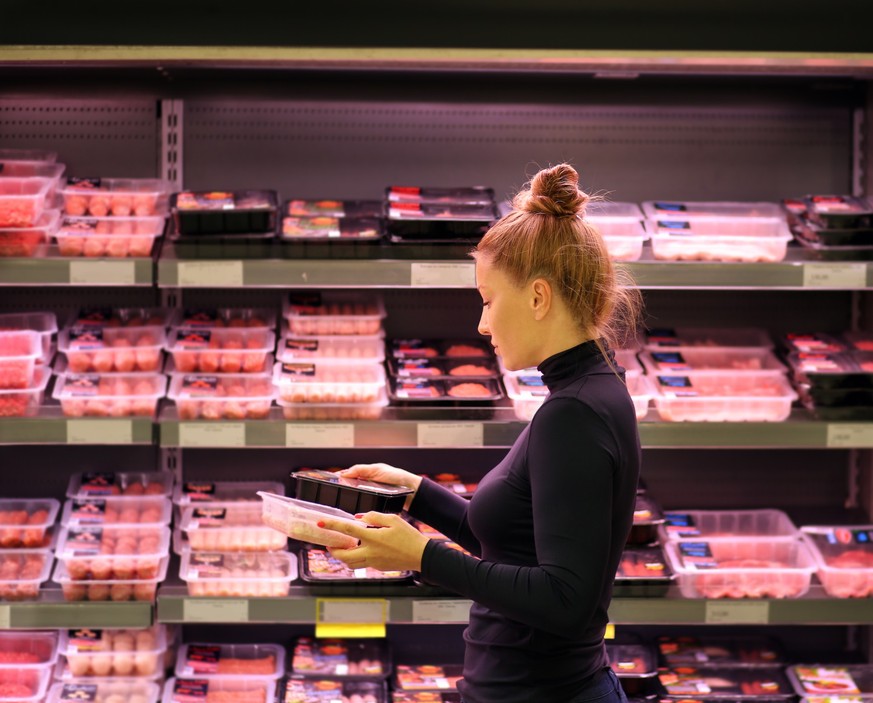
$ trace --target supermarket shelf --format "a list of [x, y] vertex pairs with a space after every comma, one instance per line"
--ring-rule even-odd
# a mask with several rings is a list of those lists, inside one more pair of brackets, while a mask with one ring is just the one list
[[154, 261], [150, 258], [67, 258], [49, 255], [41, 258], [0, 258], [0, 285], [28, 286], [37, 285], [139, 286], [151, 286], [154, 282]]
[[64, 600], [59, 587], [41, 589], [39, 600], [10, 603], [0, 603], [0, 629], [9, 628], [76, 628], [80, 627], [117, 628], [138, 628], [147, 627], [152, 624], [153, 606], [152, 602], [85, 602], [81, 601], [69, 602]]
[[146, 417], [126, 418], [70, 418], [63, 416], [59, 406], [41, 407], [39, 413], [36, 417], [8, 418], [0, 419], [0, 444], [94, 444], [98, 445], [111, 444], [153, 444], [155, 436], [155, 425], [151, 418]]

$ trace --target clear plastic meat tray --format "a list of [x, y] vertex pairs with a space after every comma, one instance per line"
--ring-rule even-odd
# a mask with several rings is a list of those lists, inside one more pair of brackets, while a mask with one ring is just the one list
[[95, 374], [63, 373], [58, 375], [52, 397], [60, 401], [63, 414], [68, 417], [111, 417], [154, 416], [159, 401], [165, 394], [167, 380], [164, 375], [147, 373], [115, 374]]
[[348, 547], [357, 545], [357, 540], [347, 535], [318, 526], [318, 522], [327, 517], [357, 524], [354, 516], [339, 509], [288, 497], [259, 491], [258, 495], [263, 499], [262, 508], [262, 518], [264, 523], [280, 533], [296, 540], [331, 547]]
[[178, 413], [180, 420], [261, 419], [268, 417], [275, 393], [271, 377], [267, 375], [255, 374], [186, 374], [172, 376], [168, 393], [168, 397], [176, 403]]
[[163, 234], [166, 220], [162, 217], [71, 217], [67, 216], [62, 218], [60, 226], [54, 233], [59, 252], [63, 256], [107, 257], [114, 258], [137, 257], [146, 257], [150, 256], [155, 240]]
[[13, 227], [31, 227], [37, 223], [46, 207], [50, 190], [55, 186], [55, 180], [48, 178], [24, 177], [12, 177], [8, 178], [0, 178], [0, 228]]
[[873, 525], [815, 526], [802, 526], [802, 534], [816, 561], [818, 577], [828, 595], [839, 598], [861, 598], [873, 596]]
[[175, 675], [180, 678], [231, 679], [265, 679], [276, 680], [285, 675], [286, 650], [283, 646], [270, 643], [240, 644], [183, 643], [178, 650], [175, 667]]
[[17, 548], [34, 549], [42, 548], [45, 544], [48, 529], [54, 524], [61, 504], [54, 498], [1, 498], [0, 503], [0, 549], [4, 550]]
[[752, 218], [781, 218], [784, 214], [780, 204], [772, 202], [742, 202], [720, 201], [645, 201], [641, 203], [645, 218], [651, 219], [662, 219], [675, 217], [693, 219]]
[[277, 348], [277, 361], [285, 363], [307, 362], [380, 364], [385, 358], [385, 349], [384, 340], [382, 336], [344, 335], [304, 337], [292, 334], [287, 334], [282, 336]]
[[752, 509], [748, 510], [672, 510], [665, 512], [665, 522], [660, 532], [665, 539], [672, 540], [694, 538], [706, 539], [727, 538], [770, 538], [783, 537], [794, 538], [799, 537], [799, 531], [787, 514], [780, 510], [770, 509]]
[[106, 677], [141, 677], [152, 679], [162, 676], [164, 659], [168, 646], [167, 628], [161, 624], [142, 629], [94, 629], [86, 627], [60, 630], [59, 654], [65, 662], [60, 679], [81, 678], [93, 678], [95, 683]]
[[0, 390], [24, 389], [33, 385], [35, 368], [43, 353], [42, 338], [39, 333], [29, 330], [13, 330], [9, 331], [0, 331]]
[[792, 238], [783, 217], [763, 218], [712, 218], [696, 220], [672, 217], [645, 221], [645, 227], [651, 240], [652, 251], [655, 259], [677, 261], [777, 262], [785, 258], [788, 243]]
[[166, 526], [138, 526], [105, 525], [97, 527], [62, 528], [56, 551], [58, 561], [63, 562], [68, 575], [74, 580], [135, 580], [154, 579], [159, 570], [161, 560], [169, 553], [170, 529]]
[[0, 631], [0, 668], [5, 670], [14, 669], [51, 669], [56, 661], [58, 653], [58, 636], [56, 631]]
[[389, 700], [386, 693], [384, 682], [368, 681], [356, 681], [336, 679], [324, 679], [292, 676], [287, 680], [282, 703], [363, 703], [385, 703]]
[[787, 676], [797, 694], [802, 696], [815, 695], [844, 696], [855, 696], [859, 695], [868, 696], [873, 693], [873, 666], [866, 664], [796, 664], [786, 668]]
[[56, 231], [60, 223], [60, 211], [52, 209], [53, 210], [44, 210], [36, 222], [32, 226], [16, 227], [0, 227], [0, 257], [33, 257], [45, 255], [43, 245], [47, 243]]
[[96, 703], [158, 703], [160, 694], [160, 685], [152, 681], [128, 678], [84, 683], [78, 682], [55, 683], [51, 686], [45, 703], [76, 703], [82, 701], [92, 701]]
[[199, 308], [176, 309], [168, 321], [170, 326], [184, 328], [231, 328], [235, 329], [246, 328], [274, 330], [276, 326], [277, 311], [272, 308]]
[[287, 321], [289, 330], [293, 335], [313, 336], [336, 335], [378, 335], [382, 327], [382, 322], [386, 315], [382, 298], [376, 294], [337, 291], [293, 292], [287, 295], [283, 304], [283, 316]]
[[75, 579], [71, 577], [63, 560], [58, 559], [51, 580], [61, 585], [63, 596], [66, 601], [111, 601], [115, 602], [136, 601], [155, 601], [158, 584], [166, 578], [169, 556], [164, 556], [160, 561], [154, 577], [143, 579], [134, 578], [122, 579]]
[[173, 503], [182, 508], [192, 505], [205, 503], [216, 504], [233, 504], [250, 502], [260, 504], [260, 498], [257, 494], [258, 490], [282, 495], [285, 486], [280, 482], [268, 481], [201, 481], [189, 480], [176, 485], [173, 495]]
[[172, 356], [176, 370], [183, 373], [259, 373], [264, 366], [266, 355], [275, 349], [275, 334], [271, 330], [254, 328], [231, 329], [227, 328], [172, 328], [167, 343], [167, 349]]
[[66, 527], [72, 527], [100, 525], [127, 525], [160, 526], [169, 524], [172, 516], [172, 503], [165, 496], [143, 496], [136, 498], [117, 498], [113, 497], [91, 498], [77, 500], [69, 499], [65, 502], [61, 519], [61, 524]]
[[640, 358], [648, 374], [653, 374], [704, 370], [733, 371], [743, 373], [747, 371], [772, 371], [779, 376], [786, 372], [786, 368], [771, 351], [766, 349], [719, 347], [678, 347], [667, 349], [651, 349], [641, 352]]
[[24, 312], [20, 313], [12, 313], [0, 314], [0, 331], [33, 331], [40, 335], [43, 359], [49, 354], [52, 343], [52, 338], [58, 331], [57, 316], [52, 312]]
[[385, 387], [385, 374], [384, 367], [376, 363], [326, 363], [319, 362], [292, 362], [275, 364], [273, 382], [278, 391], [279, 398], [289, 403], [372, 403], [378, 400], [380, 391]]
[[629, 217], [625, 218], [614, 217], [586, 216], [585, 220], [594, 225], [601, 235], [606, 245], [610, 258], [617, 261], [636, 261], [641, 257], [644, 243], [649, 237], [639, 218]]
[[167, 471], [125, 472], [86, 471], [72, 475], [68, 484], [66, 498], [79, 499], [106, 496], [129, 497], [136, 499], [143, 495], [168, 497], [172, 494], [174, 482], [173, 475]]
[[0, 669], [0, 700], [4, 703], [41, 703], [45, 700], [45, 696], [51, 679], [51, 669]]
[[192, 596], [221, 597], [284, 597], [288, 595], [291, 582], [298, 578], [297, 557], [286, 551], [268, 552], [201, 552], [188, 550], [182, 552], [179, 576], [187, 585], [188, 594]]
[[39, 594], [40, 585], [48, 579], [51, 571], [52, 561], [52, 553], [48, 550], [32, 550], [17, 549], [13, 550], [0, 550], [0, 601], [10, 601], [33, 600], [37, 598]]
[[161, 328], [153, 326], [144, 328], [138, 327], [100, 327], [92, 325], [71, 327], [60, 332], [58, 340], [58, 349], [67, 358], [67, 371], [74, 373], [125, 373], [136, 372], [153, 373], [159, 371], [162, 358], [162, 349], [166, 343], [166, 332]]
[[689, 666], [701, 665], [711, 667], [755, 667], [780, 665], [786, 662], [786, 656], [778, 642], [772, 638], [756, 636], [692, 636], [688, 635], [676, 636], [663, 635], [658, 638], [657, 645], [661, 658], [668, 667]]
[[291, 673], [301, 676], [312, 677], [322, 676], [336, 678], [385, 678], [391, 674], [391, 662], [385, 639], [362, 639], [316, 638], [302, 636], [297, 639], [291, 657]]
[[774, 345], [768, 333], [763, 329], [751, 327], [737, 328], [681, 327], [673, 328], [652, 328], [646, 331], [644, 346], [646, 350], [683, 347], [722, 347], [758, 349], [772, 349]]
[[166, 683], [163, 690], [162, 703], [189, 703], [193, 700], [202, 700], [206, 702], [219, 701], [238, 703], [273, 703], [276, 692], [276, 682], [268, 679], [223, 679], [183, 678], [172, 677]]
[[180, 528], [186, 536], [192, 550], [201, 551], [271, 551], [287, 549], [287, 537], [263, 523], [261, 516], [261, 505], [254, 503], [240, 503], [233, 505], [190, 505], [182, 510]]
[[0, 417], [23, 417], [36, 415], [43, 402], [46, 388], [52, 374], [50, 368], [38, 364], [34, 373], [34, 382], [29, 388], [0, 390]]
[[125, 217], [166, 216], [168, 211], [168, 197], [173, 187], [169, 182], [155, 179], [87, 178], [85, 179], [70, 179], [61, 193], [65, 213], [71, 216], [83, 216], [104, 217], [108, 216]]
[[281, 409], [286, 420], [377, 420], [381, 417], [383, 410], [388, 404], [387, 394], [384, 388], [380, 388], [375, 400], [371, 402], [328, 402], [318, 403], [306, 401], [298, 403], [285, 401], [281, 397], [276, 400], [277, 404]]

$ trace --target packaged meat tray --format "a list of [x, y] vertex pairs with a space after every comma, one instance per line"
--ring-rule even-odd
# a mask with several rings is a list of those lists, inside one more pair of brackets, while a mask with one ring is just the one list
[[304, 362], [293, 362], [279, 363], [274, 366], [273, 383], [277, 390], [279, 398], [290, 403], [371, 403], [376, 401], [385, 384], [385, 370], [380, 364]]
[[448, 379], [464, 378], [475, 379], [496, 379], [500, 373], [496, 361], [481, 357], [466, 358], [443, 357], [434, 357], [430, 358], [395, 358], [389, 359], [388, 368], [391, 375], [404, 379], [413, 378]]
[[55, 523], [60, 507], [60, 502], [52, 498], [21, 499], [5, 498], [0, 500], [0, 550], [21, 548], [32, 549], [43, 547], [49, 528]]
[[635, 412], [637, 420], [642, 420], [648, 413], [649, 404], [654, 394], [652, 390], [651, 382], [647, 376], [639, 375], [632, 375], [636, 372], [628, 372], [626, 379], [627, 388], [635, 408]]
[[854, 597], [859, 598], [873, 596], [873, 525], [817, 526], [810, 525], [801, 528], [804, 539], [810, 548], [817, 565], [817, 575], [827, 593], [833, 597], [842, 598]]
[[449, 403], [460, 404], [492, 403], [504, 397], [497, 379], [457, 380], [434, 381], [427, 379], [405, 379], [389, 377], [389, 396], [393, 404], [402, 405], [443, 404]]
[[773, 343], [769, 335], [765, 330], [758, 328], [730, 328], [678, 327], [676, 328], [652, 328], [647, 330], [645, 335], [644, 348], [649, 351], [667, 348], [671, 349], [689, 347], [720, 347], [764, 349], [773, 349]]
[[804, 595], [809, 589], [812, 574], [816, 569], [815, 561], [804, 543], [794, 538], [721, 538], [707, 540], [680, 540], [667, 542], [664, 547], [667, 558], [677, 577], [682, 595], [688, 598], [795, 598]]
[[125, 328], [139, 332], [150, 332], [158, 334], [168, 326], [171, 310], [157, 307], [127, 307], [123, 308], [101, 307], [80, 308], [65, 323], [65, 328]]
[[316, 241], [328, 240], [332, 242], [361, 241], [379, 242], [383, 235], [383, 226], [381, 220], [370, 218], [346, 218], [322, 216], [312, 217], [285, 216], [282, 221], [281, 240], [285, 242]]
[[51, 679], [51, 669], [0, 669], [0, 700], [4, 703], [42, 703], [45, 699], [45, 695]]
[[355, 681], [331, 679], [305, 678], [293, 676], [288, 679], [286, 683], [283, 703], [386, 703], [388, 699], [384, 683], [371, 681]]
[[[873, 333], [862, 331], [847, 331], [842, 333], [841, 337], [845, 342], [850, 352], [873, 352]], [[2, 316], [0, 316], [0, 324], [2, 324]]]
[[457, 691], [393, 691], [391, 699], [392, 703], [462, 703], [460, 695]]
[[0, 332], [17, 331], [30, 331], [38, 333], [40, 337], [42, 356], [44, 360], [50, 353], [52, 345], [52, 337], [58, 332], [57, 316], [51, 312], [26, 312], [22, 313], [12, 313], [0, 314]]
[[61, 531], [56, 552], [57, 560], [64, 562], [66, 571], [73, 580], [133, 580], [154, 579], [159, 569], [161, 561], [169, 552], [170, 531], [168, 526], [129, 526], [105, 525], [100, 526], [66, 527]]
[[224, 597], [286, 597], [290, 589], [290, 583], [298, 578], [297, 556], [286, 551], [266, 552], [210, 552], [182, 551], [179, 577], [186, 582], [189, 596]]
[[384, 388], [380, 388], [375, 400], [371, 402], [332, 402], [316, 403], [307, 401], [298, 403], [285, 401], [280, 397], [276, 401], [283, 413], [283, 417], [287, 420], [377, 420], [381, 417], [383, 410], [388, 404], [387, 396]]
[[779, 204], [770, 202], [691, 201], [645, 201], [641, 203], [644, 216], [648, 219], [660, 219], [676, 217], [683, 219], [696, 220], [731, 218], [781, 218], [784, 214]]
[[384, 210], [382, 201], [375, 200], [371, 201], [365, 200], [335, 200], [327, 199], [319, 200], [289, 199], [283, 207], [283, 214], [291, 216], [302, 217], [361, 218], [383, 218]]
[[78, 682], [55, 683], [51, 686], [45, 703], [80, 703], [87, 701], [97, 703], [158, 703], [160, 694], [160, 687], [156, 682], [127, 678], [86, 683]]
[[665, 521], [660, 531], [665, 539], [672, 540], [692, 538], [712, 539], [729, 538], [783, 538], [795, 538], [799, 536], [799, 531], [788, 516], [783, 511], [772, 509], [750, 509], [746, 510], [672, 510], [665, 513]]
[[655, 692], [657, 672], [657, 667], [654, 653], [649, 646], [641, 644], [625, 644], [606, 642], [606, 650], [610, 666], [615, 673], [627, 695], [644, 695]]
[[106, 496], [138, 498], [144, 495], [169, 497], [173, 491], [173, 475], [169, 472], [156, 471], [146, 472], [111, 472], [88, 471], [72, 474], [65, 497], [72, 499], [82, 499]]
[[681, 666], [732, 667], [755, 667], [781, 665], [787, 660], [779, 643], [770, 638], [750, 636], [660, 636], [657, 642], [660, 657], [666, 666], [674, 669]]
[[380, 364], [385, 358], [384, 338], [375, 335], [367, 336], [349, 335], [319, 336], [305, 337], [293, 334], [286, 334], [281, 339], [277, 347], [277, 360], [282, 363], [308, 362], [331, 363]]
[[62, 526], [74, 528], [82, 526], [99, 525], [156, 526], [169, 525], [173, 508], [170, 500], [162, 496], [143, 496], [135, 498], [119, 498], [109, 497], [103, 498], [69, 499], [65, 502], [61, 520]]
[[394, 686], [395, 690], [408, 691], [429, 691], [456, 690], [458, 681], [463, 677], [463, 668], [461, 664], [422, 664], [416, 665], [399, 664], [395, 665]]
[[67, 359], [67, 371], [74, 373], [125, 373], [136, 372], [153, 373], [159, 371], [162, 358], [162, 350], [166, 343], [166, 332], [158, 327], [139, 328], [109, 327], [101, 327], [93, 326], [77, 326], [61, 331], [58, 340], [58, 349]]
[[231, 329], [223, 328], [172, 328], [167, 343], [167, 349], [172, 356], [176, 371], [183, 373], [257, 373], [263, 368], [267, 354], [272, 352], [275, 346], [275, 334], [271, 330], [252, 328]]
[[815, 390], [824, 391], [862, 389], [873, 390], [873, 355], [869, 352], [846, 352], [842, 353], [824, 352], [793, 352], [787, 356], [795, 380], [808, 385]]
[[166, 377], [160, 374], [139, 373], [121, 374], [71, 373], [63, 373], [58, 375], [52, 397], [60, 401], [63, 414], [68, 417], [110, 417], [155, 416], [159, 399], [164, 396], [166, 388]]
[[278, 208], [278, 199], [275, 191], [261, 190], [223, 192], [222, 191], [200, 192], [185, 191], [171, 194], [170, 205], [176, 232], [181, 236], [202, 235], [240, 234], [270, 233], [275, 232]]
[[627, 544], [632, 545], [643, 545], [658, 541], [658, 527], [663, 524], [665, 519], [660, 507], [654, 499], [646, 493], [636, 493], [633, 520]]
[[390, 186], [385, 189], [385, 200], [389, 203], [422, 203], [445, 204], [488, 205], [494, 203], [494, 192], [492, 188], [479, 186], [467, 187], [429, 187], [407, 186]]
[[55, 163], [57, 160], [57, 153], [50, 150], [32, 149], [0, 148], [0, 161], [10, 161], [42, 163]]
[[146, 257], [150, 256], [156, 238], [163, 234], [166, 220], [162, 217], [73, 217], [65, 216], [54, 234], [61, 256], [110, 257]]
[[318, 522], [323, 520], [325, 516], [349, 522], [356, 522], [354, 516], [339, 509], [270, 493], [259, 491], [258, 495], [262, 498], [262, 519], [264, 524], [293, 539], [329, 547], [349, 548], [357, 545], [357, 541], [349, 536], [335, 531], [319, 527]]
[[225, 679], [264, 679], [275, 680], [284, 676], [286, 651], [283, 646], [276, 644], [232, 644], [186, 643], [180, 646], [176, 657], [175, 673], [178, 678], [197, 678], [214, 679], [218, 677]]
[[643, 367], [640, 363], [637, 357], [637, 351], [630, 349], [614, 349], [615, 363], [625, 369], [627, 375], [643, 373]]
[[0, 178], [0, 228], [17, 227], [31, 227], [37, 223], [46, 207], [49, 193], [55, 184], [55, 180], [48, 178], [22, 177]]
[[56, 210], [44, 210], [37, 221], [32, 226], [18, 227], [0, 227], [0, 257], [33, 257], [44, 256], [44, 246], [55, 233], [60, 223], [60, 212]]
[[183, 510], [180, 525], [182, 532], [186, 534], [191, 549], [199, 551], [272, 551], [287, 549], [287, 537], [263, 523], [261, 517], [261, 505], [254, 503], [240, 503], [231, 505], [190, 505]]
[[195, 481], [191, 480], [177, 484], [173, 494], [173, 503], [181, 508], [192, 504], [209, 503], [229, 504], [244, 503], [256, 503], [260, 505], [261, 500], [257, 494], [258, 491], [272, 492], [280, 495], [284, 493], [284, 487], [282, 483], [270, 481]]
[[10, 331], [0, 331], [0, 390], [24, 389], [33, 385], [36, 366], [43, 353], [42, 338], [39, 333], [29, 330], [14, 330]]
[[873, 246], [873, 227], [855, 228], [825, 228], [801, 215], [791, 226], [791, 232], [799, 243], [810, 248], [820, 248], [826, 251], [842, 248], [856, 248], [861, 249]]
[[337, 508], [352, 514], [374, 511], [385, 513], [397, 513], [402, 512], [405, 500], [415, 492], [414, 489], [391, 485], [363, 479], [345, 477], [335, 472], [317, 469], [302, 469], [291, 472], [291, 478], [296, 481], [296, 497], [301, 500]]
[[0, 389], [0, 417], [18, 417], [33, 416], [37, 414], [43, 402], [46, 387], [52, 375], [50, 367], [43, 365], [37, 365], [34, 372], [33, 382], [29, 387], [21, 389]]
[[873, 228], [873, 208], [869, 202], [855, 197], [844, 195], [808, 195], [803, 198], [806, 205], [806, 216], [812, 222], [824, 228], [844, 229]]
[[37, 161], [19, 160], [0, 160], [0, 178], [33, 178], [46, 179], [51, 182], [47, 195], [47, 204], [54, 204], [61, 180], [66, 170], [66, 165], [54, 162], [50, 163]]
[[163, 688], [162, 703], [190, 703], [195, 700], [205, 703], [274, 703], [276, 692], [276, 682], [269, 679], [225, 679], [183, 678], [172, 677], [168, 680]]
[[[530, 421], [550, 392], [543, 382], [539, 372], [526, 375], [519, 375], [508, 373], [503, 375], [503, 380], [508, 395], [512, 401], [515, 415], [519, 420]], [[648, 406], [649, 395], [646, 399], [646, 406]]]
[[296, 640], [291, 657], [290, 669], [293, 675], [307, 677], [323, 677], [348, 679], [369, 678], [385, 678], [391, 673], [391, 662], [385, 639], [362, 639], [316, 638], [301, 636]]
[[26, 670], [51, 669], [56, 661], [58, 653], [58, 637], [56, 631], [0, 631], [0, 670], [17, 669]]
[[437, 242], [480, 239], [498, 217], [494, 205], [441, 204], [421, 203], [390, 203], [386, 228], [392, 242], [416, 241], [421, 242]]
[[610, 258], [616, 261], [637, 261], [641, 256], [644, 242], [650, 237], [638, 217], [607, 217], [586, 215], [585, 220], [596, 227], [605, 242]]
[[785, 334], [780, 340], [780, 345], [790, 353], [839, 353], [847, 350], [847, 344], [835, 336], [827, 333], [807, 332], [792, 333]]
[[666, 561], [660, 547], [651, 546], [649, 547], [626, 547], [623, 551], [615, 579], [614, 586], [615, 595], [625, 597], [660, 597], [665, 595], [674, 579], [673, 573]]
[[808, 259], [824, 261], [868, 261], [873, 259], [873, 245], [826, 245], [818, 243], [808, 227], [800, 226], [792, 231], [795, 239], [804, 251]]
[[283, 314], [291, 334], [305, 336], [354, 335], [378, 335], [382, 329], [382, 321], [386, 315], [383, 300], [376, 294], [339, 291], [292, 292], [285, 299], [283, 305]]
[[68, 215], [78, 217], [84, 216], [103, 217], [111, 216], [124, 217], [166, 216], [168, 197], [172, 187], [169, 182], [156, 179], [90, 178], [71, 178], [60, 192], [63, 202], [64, 212]]
[[721, 371], [691, 371], [673, 375], [658, 375], [652, 380], [656, 390], [653, 400], [662, 419], [666, 421], [685, 421], [776, 422], [785, 420], [790, 414], [792, 402], [798, 398], [797, 394], [784, 376], [765, 371], [740, 373]]
[[785, 367], [769, 349], [762, 349], [721, 347], [676, 347], [668, 349], [651, 349], [641, 352], [640, 359], [648, 374], [654, 374], [701, 370], [738, 371], [771, 371], [778, 375], [787, 372]]
[[66, 601], [111, 601], [115, 602], [132, 601], [146, 601], [155, 602], [157, 587], [166, 577], [169, 556], [165, 556], [160, 559], [154, 578], [100, 579], [80, 579], [71, 577], [64, 560], [58, 559], [51, 580], [61, 585], [63, 596]]
[[735, 667], [685, 666], [673, 669], [660, 669], [659, 674], [659, 681], [671, 699], [690, 697], [694, 699], [731, 698], [742, 700], [766, 698], [771, 698], [787, 700], [793, 697], [792, 688], [781, 667], [763, 667], [757, 668]]
[[82, 678], [130, 677], [157, 678], [163, 674], [163, 664], [168, 645], [166, 628], [162, 624], [142, 629], [96, 629], [87, 627], [60, 630], [59, 652], [65, 665], [59, 679]]
[[268, 418], [275, 393], [271, 378], [265, 375], [247, 374], [185, 374], [172, 376], [168, 396], [176, 404], [178, 415], [181, 420], [260, 419]]
[[866, 664], [849, 665], [833, 664], [796, 664], [786, 668], [786, 673], [795, 691], [799, 696], [820, 695], [840, 696], [847, 695], [868, 695], [873, 694], [873, 666]]
[[52, 553], [48, 550], [15, 549], [17, 550], [0, 550], [0, 601], [10, 601], [33, 600], [38, 597], [41, 584], [48, 580], [52, 564]]
[[494, 355], [491, 345], [487, 342], [477, 339], [437, 340], [409, 339], [397, 339], [389, 341], [389, 355], [396, 359], [441, 358], [462, 358], [466, 360], [475, 359], [493, 359]]
[[174, 310], [168, 322], [170, 327], [211, 329], [218, 328], [250, 328], [274, 330], [276, 326], [276, 310], [272, 308], [187, 308]]
[[645, 221], [645, 226], [650, 238], [654, 258], [659, 260], [682, 261], [772, 262], [784, 260], [788, 243], [792, 238], [783, 217], [761, 218], [730, 218], [684, 219], [677, 215]]

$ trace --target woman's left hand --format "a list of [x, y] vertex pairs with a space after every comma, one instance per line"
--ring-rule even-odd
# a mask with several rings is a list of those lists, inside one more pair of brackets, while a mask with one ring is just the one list
[[329, 550], [331, 554], [351, 568], [372, 568], [383, 571], [421, 570], [422, 555], [429, 539], [398, 515], [375, 512], [369, 512], [359, 516], [359, 522], [354, 524], [325, 517], [318, 522], [319, 526], [349, 535], [359, 541], [359, 546], [348, 549], [333, 548]]

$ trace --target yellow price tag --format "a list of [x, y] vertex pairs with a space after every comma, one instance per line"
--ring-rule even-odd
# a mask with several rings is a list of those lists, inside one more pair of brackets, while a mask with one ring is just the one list
[[328, 598], [318, 598], [316, 602], [316, 637], [353, 637], [362, 638], [385, 637], [388, 614], [388, 601], [384, 599]]
[[615, 627], [613, 623], [608, 623], [605, 630], [604, 639], [610, 640], [615, 638]]

